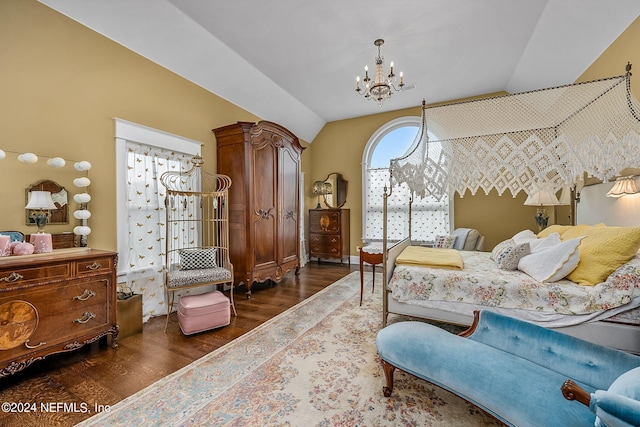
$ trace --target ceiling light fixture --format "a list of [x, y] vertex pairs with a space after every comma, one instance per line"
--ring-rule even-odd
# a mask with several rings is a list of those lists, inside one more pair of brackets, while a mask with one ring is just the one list
[[380, 48], [384, 43], [384, 39], [376, 39], [373, 44], [378, 47], [378, 54], [375, 58], [375, 76], [373, 81], [368, 74], [368, 66], [365, 66], [365, 75], [363, 81], [363, 88], [360, 84], [360, 75], [356, 79], [357, 85], [355, 90], [358, 94], [363, 95], [365, 99], [375, 101], [381, 109], [384, 100], [390, 99], [393, 93], [403, 90], [405, 85], [403, 79], [403, 72], [399, 73], [399, 84], [397, 88], [395, 85], [396, 77], [394, 73], [394, 63], [390, 62], [390, 70], [387, 76], [383, 78], [383, 71], [384, 57], [381, 55]]

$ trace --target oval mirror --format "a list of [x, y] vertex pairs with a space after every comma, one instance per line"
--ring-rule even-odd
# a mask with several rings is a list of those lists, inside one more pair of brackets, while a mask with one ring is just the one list
[[346, 203], [347, 191], [347, 186], [348, 182], [344, 179], [340, 173], [330, 173], [324, 181], [326, 191], [323, 195], [325, 204], [330, 208], [341, 208]]

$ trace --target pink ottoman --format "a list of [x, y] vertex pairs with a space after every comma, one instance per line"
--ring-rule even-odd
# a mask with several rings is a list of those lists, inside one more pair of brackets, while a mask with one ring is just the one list
[[185, 335], [189, 335], [211, 329], [229, 325], [230, 321], [230, 300], [221, 292], [216, 290], [212, 292], [196, 295], [185, 296], [180, 298], [178, 306], [178, 317], [180, 328]]

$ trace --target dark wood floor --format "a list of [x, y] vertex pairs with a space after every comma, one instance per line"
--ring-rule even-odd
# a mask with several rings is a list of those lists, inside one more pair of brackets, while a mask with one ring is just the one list
[[[253, 286], [251, 299], [245, 299], [243, 286], [236, 289], [235, 298], [238, 317], [232, 316], [230, 325], [222, 328], [185, 337], [181, 332], [175, 314], [170, 316], [168, 330], [164, 332], [165, 316], [156, 317], [144, 324], [144, 332], [118, 340], [119, 347], [114, 351], [103, 343], [95, 343], [74, 352], [52, 356], [11, 377], [0, 379], [0, 402], [17, 402], [31, 405], [36, 404], [36, 412], [24, 412], [30, 408], [26, 407], [19, 413], [0, 411], [0, 426], [71, 426], [89, 417], [91, 413], [84, 413], [85, 405], [92, 413], [95, 405], [112, 405], [231, 341], [321, 290], [330, 284], [356, 270], [356, 266], [311, 262], [301, 269], [297, 277], [290, 271], [279, 284], [257, 284]], [[41, 403], [59, 405], [59, 412], [41, 412]]]

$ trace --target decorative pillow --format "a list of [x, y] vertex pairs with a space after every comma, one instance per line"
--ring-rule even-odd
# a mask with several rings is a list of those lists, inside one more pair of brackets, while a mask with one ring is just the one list
[[531, 253], [558, 245], [562, 242], [560, 236], [560, 234], [556, 233], [551, 233], [546, 237], [537, 239], [533, 241], [529, 242], [531, 247]]
[[526, 229], [516, 234], [512, 237], [512, 240], [517, 244], [525, 243], [534, 240], [538, 239], [538, 236], [530, 230]]
[[512, 237], [516, 244], [529, 243], [531, 252], [534, 252], [541, 249], [556, 245], [561, 243], [560, 234], [556, 232], [552, 233], [549, 233], [544, 237], [539, 238], [536, 234], [529, 230], [523, 230]]
[[[609, 387], [607, 391], [609, 393], [614, 393], [618, 395], [638, 401], [640, 400], [640, 367], [637, 367], [626, 372], [619, 376]], [[615, 415], [607, 413], [601, 413], [601, 411], [595, 411], [603, 417], [613, 418], [612, 422], [617, 418]], [[595, 427], [605, 427], [612, 424], [606, 424], [602, 422], [598, 416], [595, 423]], [[596, 390], [596, 401], [599, 396], [600, 392]], [[621, 408], [619, 409], [623, 410], [625, 409]], [[629, 425], [625, 423], [624, 425]]]
[[548, 236], [552, 233], [557, 233], [561, 236], [568, 230], [572, 228], [575, 228], [577, 226], [561, 225], [555, 224], [546, 228], [540, 232], [536, 235], [540, 238], [543, 238]]
[[516, 244], [515, 242], [511, 245], [505, 244], [500, 247], [496, 252], [494, 247], [495, 255], [492, 251], [496, 264], [499, 269], [506, 270], [515, 270], [518, 268], [519, 260], [523, 257], [531, 253], [529, 243]]
[[210, 248], [206, 249], [185, 249], [179, 251], [180, 259], [180, 270], [187, 270], [213, 268], [217, 267], [216, 256], [217, 248]]
[[449, 249], [453, 248], [454, 243], [457, 237], [453, 236], [439, 235], [435, 237], [434, 247], [437, 248], [442, 248]]
[[630, 260], [640, 248], [640, 227], [614, 227], [598, 225], [594, 226], [578, 226], [565, 232], [562, 236], [563, 240], [575, 237], [577, 232], [587, 237], [580, 243], [581, 259], [577, 267], [567, 278], [572, 281], [582, 285], [593, 286], [602, 282], [619, 267]]
[[514, 240], [512, 239], [508, 239], [506, 240], [501, 242], [496, 245], [493, 249], [490, 255], [490, 259], [494, 261], [496, 261], [496, 259], [497, 255], [505, 250], [505, 248], [512, 246], [516, 244]]
[[557, 281], [563, 278], [576, 268], [580, 259], [580, 251], [577, 249], [584, 236], [582, 236], [532, 253], [520, 259], [518, 269], [524, 272], [538, 281], [544, 283], [549, 283]]

